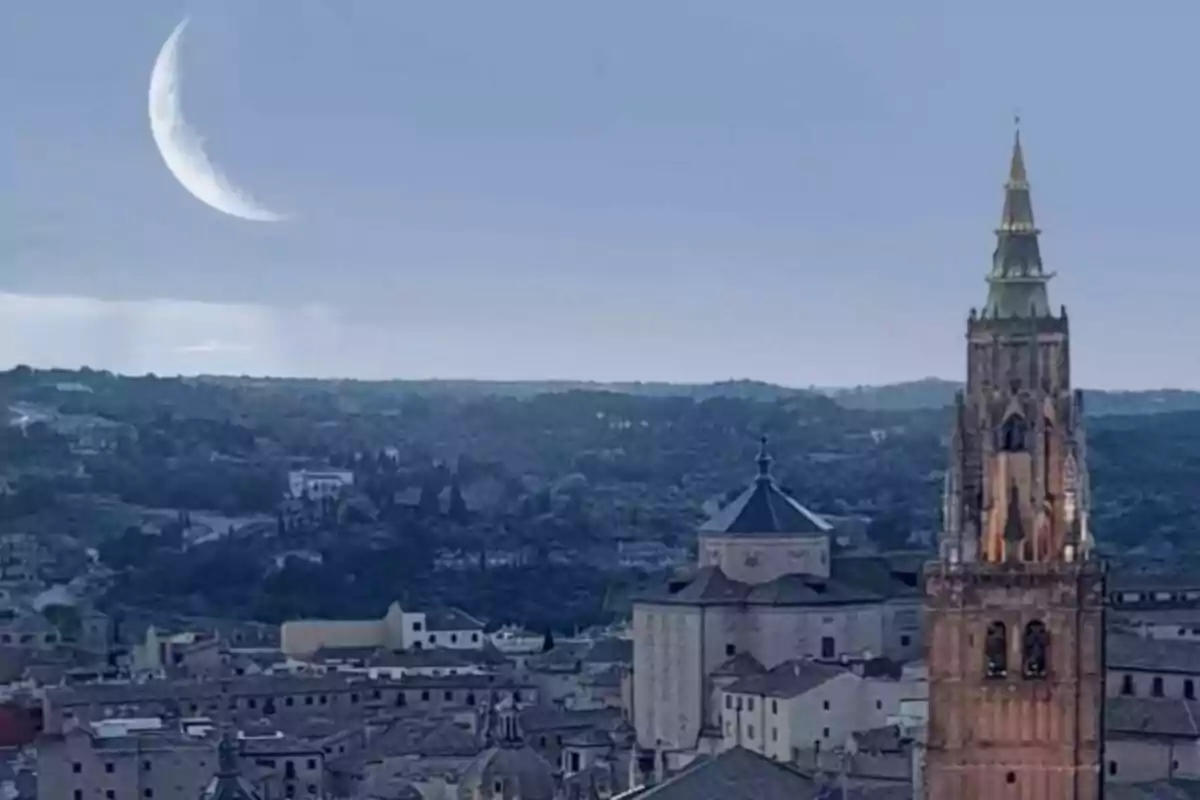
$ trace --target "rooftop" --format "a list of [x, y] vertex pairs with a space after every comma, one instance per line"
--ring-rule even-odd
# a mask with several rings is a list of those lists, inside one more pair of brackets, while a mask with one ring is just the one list
[[782, 663], [767, 672], [742, 678], [729, 686], [726, 691], [738, 694], [748, 694], [781, 698], [792, 698], [805, 693], [837, 677], [849, 673], [848, 669], [842, 666], [806, 660], [791, 660]]
[[1106, 637], [1106, 661], [1108, 669], [1161, 672], [1174, 672], [1191, 674], [1200, 673], [1200, 641], [1155, 639], [1126, 633], [1109, 632]]
[[741, 604], [777, 606], [826, 606], [877, 603], [896, 598], [916, 598], [919, 593], [914, 576], [893, 570], [885, 558], [862, 556], [836, 557], [831, 560], [831, 574], [828, 579], [810, 575], [785, 575], [763, 584], [750, 584], [728, 578], [717, 566], [703, 567], [684, 579], [668, 581], [666, 585], [638, 599], [646, 603], [717, 605]]
[[766, 450], [767, 440], [763, 437], [757, 462], [758, 474], [753, 483], [738, 497], [719, 511], [699, 528], [701, 534], [717, 535], [726, 534], [788, 536], [812, 536], [826, 534], [833, 528], [825, 519], [807, 509], [779, 487], [770, 473], [772, 459]]

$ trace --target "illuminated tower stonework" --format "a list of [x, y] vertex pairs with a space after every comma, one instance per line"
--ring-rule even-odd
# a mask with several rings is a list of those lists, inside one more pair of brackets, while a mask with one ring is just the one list
[[1014, 143], [986, 304], [977, 314], [973, 309], [967, 324], [967, 386], [956, 397], [939, 558], [927, 566], [925, 577], [926, 642], [930, 697], [924, 792], [928, 800], [1072, 800], [1102, 796], [1104, 566], [1093, 554], [1088, 522], [1089, 491], [1081, 395], [1071, 390], [1068, 319], [1065, 309], [1052, 312], [1046, 287], [1052, 276], [1043, 267], [1019, 132]]

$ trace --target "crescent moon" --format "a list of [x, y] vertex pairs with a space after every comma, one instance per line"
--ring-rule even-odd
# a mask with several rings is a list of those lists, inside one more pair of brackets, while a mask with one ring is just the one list
[[186, 18], [178, 24], [164, 44], [156, 59], [151, 75], [149, 91], [149, 115], [151, 132], [158, 150], [169, 171], [184, 188], [197, 199], [218, 211], [245, 220], [263, 222], [277, 222], [287, 218], [256, 202], [249, 194], [235, 186], [210, 159], [204, 150], [202, 138], [193, 130], [184, 117], [180, 101], [179, 42], [188, 22]]

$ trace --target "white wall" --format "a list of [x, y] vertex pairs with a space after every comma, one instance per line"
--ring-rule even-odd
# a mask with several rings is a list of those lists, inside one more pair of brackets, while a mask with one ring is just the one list
[[772, 537], [768, 534], [740, 534], [733, 536], [706, 534], [701, 532], [698, 546], [700, 567], [718, 566], [728, 578], [753, 584], [766, 583], [783, 575], [800, 574], [828, 577], [830, 572], [830, 539], [828, 535]]
[[[821, 657], [823, 640], [828, 636], [834, 644], [833, 656], [899, 655], [898, 633], [888, 626], [890, 606], [874, 605], [820, 607], [730, 606], [696, 606], [636, 603], [633, 615], [634, 641], [634, 724], [642, 747], [653, 747], [660, 738], [667, 747], [694, 747], [703, 723], [717, 726], [720, 709], [714, 701], [714, 687], [708, 676], [734, 653], [750, 653], [768, 669], [790, 659]], [[910, 640], [911, 649], [920, 645]]]
[[714, 650], [710, 642], [706, 648], [704, 640], [704, 607], [680, 606], [638, 603], [633, 610], [634, 647], [634, 724], [639, 745], [649, 748], [660, 747], [675, 749], [695, 747], [703, 721], [705, 677], [713, 666], [704, 653]]

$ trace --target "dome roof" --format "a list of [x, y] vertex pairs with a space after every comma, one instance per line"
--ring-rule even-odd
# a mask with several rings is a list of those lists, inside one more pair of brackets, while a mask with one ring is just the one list
[[816, 536], [828, 534], [833, 528], [825, 519], [806, 508], [785, 492], [776, 484], [770, 472], [771, 458], [767, 451], [767, 439], [763, 436], [758, 461], [758, 474], [754, 482], [737, 498], [719, 511], [699, 528], [700, 535], [730, 535], [778, 537], [783, 536]]
[[459, 783], [459, 800], [473, 800], [477, 797], [510, 800], [553, 800], [556, 794], [556, 785], [551, 765], [531, 748], [523, 744], [506, 743], [500, 746], [487, 749], [476, 758], [466, 769]]

